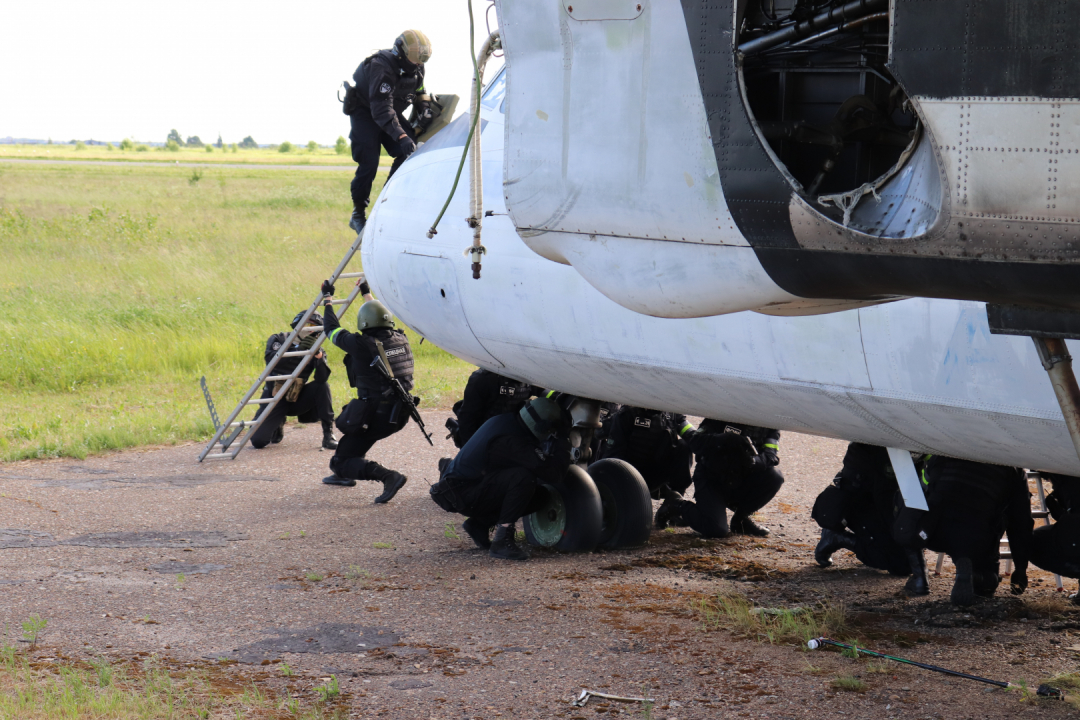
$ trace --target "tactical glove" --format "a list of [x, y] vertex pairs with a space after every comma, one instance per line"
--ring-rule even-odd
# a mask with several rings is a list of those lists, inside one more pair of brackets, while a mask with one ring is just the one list
[[370, 294], [370, 287], [366, 280], [362, 280], [359, 285], [361, 295], [366, 295]]
[[403, 157], [408, 158], [416, 149], [416, 143], [408, 136], [407, 136], [398, 140], [399, 146]]
[[321, 286], [321, 291], [324, 295], [328, 295], [333, 296], [335, 293], [335, 286], [331, 284], [328, 280], [324, 280]]
[[770, 467], [775, 467], [779, 462], [777, 450], [772, 448], [765, 448], [760, 454], [765, 464]]

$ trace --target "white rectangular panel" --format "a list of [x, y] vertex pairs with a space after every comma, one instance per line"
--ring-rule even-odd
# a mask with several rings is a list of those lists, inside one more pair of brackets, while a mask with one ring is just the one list
[[919, 478], [910, 454], [907, 450], [891, 448], [887, 449], [904, 502], [907, 507], [927, 511], [929, 509], [924, 496]]

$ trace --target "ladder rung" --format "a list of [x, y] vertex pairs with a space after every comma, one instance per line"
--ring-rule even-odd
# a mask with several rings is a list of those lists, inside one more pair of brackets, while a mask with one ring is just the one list
[[265, 379], [265, 382], [272, 382], [288, 380], [294, 377], [291, 375], [276, 375], [274, 376], [270, 376]]
[[227, 452], [223, 453], [213, 453], [206, 455], [204, 459], [210, 459], [229, 458], [233, 456], [233, 453]]
[[1032, 517], [1036, 519], [1041, 519], [1046, 518], [1050, 515], [1048, 511], [1034, 510], [1036, 511], [1032, 511]]
[[312, 349], [302, 351], [290, 351], [283, 354], [282, 358], [299, 357], [303, 357], [312, 354]]
[[342, 305], [350, 302], [351, 301], [347, 298], [345, 299], [337, 299], [330, 301], [334, 305]]
[[356, 272], [352, 273], [343, 273], [338, 276], [338, 279], [342, 279], [357, 278], [365, 276], [363, 272]]
[[262, 399], [250, 400], [245, 404], [249, 405], [266, 405], [272, 403], [275, 399], [271, 397], [271, 398]]

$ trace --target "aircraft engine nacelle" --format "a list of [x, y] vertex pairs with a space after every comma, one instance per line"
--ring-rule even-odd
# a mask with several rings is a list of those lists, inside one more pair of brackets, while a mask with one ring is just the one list
[[1080, 24], [1080, 3], [1010, 0], [913, 2], [909, 0], [838, 0], [810, 11], [794, 0], [497, 0], [507, 65], [505, 191], [508, 210], [525, 244], [546, 258], [569, 265], [606, 296], [639, 313], [665, 317], [707, 316], [747, 309], [779, 314], [827, 311], [908, 296], [967, 299], [1065, 312], [1080, 310], [1080, 79], [1080, 50], [1068, 39]]

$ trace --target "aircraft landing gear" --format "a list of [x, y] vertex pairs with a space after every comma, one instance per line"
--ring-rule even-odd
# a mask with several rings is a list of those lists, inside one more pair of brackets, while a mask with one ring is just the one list
[[533, 545], [568, 552], [589, 552], [596, 548], [637, 547], [647, 542], [652, 527], [652, 501], [647, 486], [639, 473], [629, 464], [619, 460], [603, 460], [586, 467], [592, 458], [592, 441], [595, 430], [600, 427], [599, 417], [600, 405], [598, 401], [576, 398], [569, 409], [574, 423], [569, 433], [573, 462], [564, 480], [556, 484], [545, 484], [538, 491], [537, 510], [523, 519], [527, 539]]

